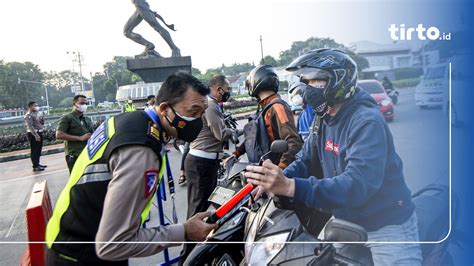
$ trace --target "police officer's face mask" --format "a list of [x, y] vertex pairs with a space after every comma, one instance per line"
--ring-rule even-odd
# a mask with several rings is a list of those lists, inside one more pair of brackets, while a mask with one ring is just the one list
[[223, 91], [225, 90], [221, 88], [221, 89], [223, 92], [223, 94], [221, 94], [221, 102], [227, 102], [230, 97], [231, 96], [230, 91]]
[[321, 116], [322, 115], [327, 111], [327, 104], [326, 100], [324, 96], [324, 86], [318, 86], [314, 87], [308, 84], [306, 90], [305, 88], [304, 97], [304, 101], [308, 104], [316, 111], [317, 115]]
[[170, 125], [176, 129], [178, 136], [176, 137], [187, 142], [191, 142], [195, 140], [199, 134], [202, 128], [203, 124], [202, 118], [187, 117], [179, 114], [170, 106], [171, 109], [176, 117], [172, 121], [167, 115], [166, 118]]

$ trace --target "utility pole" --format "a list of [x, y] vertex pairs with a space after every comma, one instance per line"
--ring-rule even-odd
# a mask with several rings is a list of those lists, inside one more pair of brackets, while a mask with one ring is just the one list
[[81, 86], [81, 90], [84, 91], [84, 86], [82, 72], [82, 57], [80, 52], [78, 52], [78, 56], [79, 70], [80, 78]]
[[95, 101], [94, 90], [93, 79], [93, 75], [91, 71], [90, 74], [91, 82], [91, 86], [92, 98], [91, 96], [93, 104], [95, 107]]
[[263, 42], [262, 35], [260, 35], [260, 39], [261, 53], [261, 65], [265, 64], [264, 63], [263, 47]]
[[67, 54], [69, 54], [71, 53], [73, 57], [73, 61], [72, 59], [73, 64], [72, 68], [73, 74], [75, 73], [74, 70], [75, 66], [75, 62], [78, 62], [79, 68], [79, 75], [81, 86], [81, 91], [84, 91], [84, 85], [82, 71], [82, 56], [80, 52], [78, 50], [77, 54], [76, 52], [69, 52], [68, 50]]

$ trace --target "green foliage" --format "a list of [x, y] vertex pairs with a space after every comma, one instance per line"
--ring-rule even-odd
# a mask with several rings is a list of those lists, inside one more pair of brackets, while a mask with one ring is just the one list
[[416, 86], [419, 84], [420, 80], [420, 78], [419, 77], [415, 78], [405, 79], [392, 81], [393, 85], [397, 88], [415, 87]]
[[396, 69], [394, 70], [395, 80], [401, 80], [419, 78], [422, 74], [423, 76], [423, 69], [421, 68], [411, 67], [409, 68], [402, 68]]
[[287, 66], [295, 59], [300, 55], [308, 52], [315, 49], [322, 48], [338, 48], [347, 52], [351, 56], [358, 66], [359, 71], [369, 67], [367, 59], [358, 55], [343, 45], [330, 38], [320, 38], [312, 37], [304, 41], [299, 41], [293, 42], [290, 49], [282, 51], [279, 56], [278, 62], [277, 66]]
[[278, 64], [277, 60], [273, 57], [269, 55], [268, 55], [263, 58], [263, 62], [261, 62], [261, 65], [266, 64], [273, 66], [277, 66]]
[[129, 57], [119, 56], [115, 56], [111, 62], [107, 62], [104, 66], [104, 73], [96, 73], [93, 77], [94, 91], [94, 95], [96, 99], [96, 103], [105, 101], [109, 101], [114, 102], [115, 100], [117, 89], [120, 86], [134, 84], [139, 81], [141, 81], [140, 77], [127, 69], [126, 64], [126, 60], [131, 58]]
[[21, 108], [26, 107], [28, 101], [36, 101], [42, 106], [41, 96], [44, 96], [44, 87], [39, 84], [23, 83], [18, 84], [18, 79], [43, 82], [44, 76], [38, 66], [30, 62], [26, 62], [22, 63], [18, 62], [6, 62], [0, 61], [0, 90], [1, 108]]
[[65, 108], [68, 107], [72, 107], [72, 101], [73, 97], [67, 97], [63, 99], [62, 99], [58, 105], [61, 107]]

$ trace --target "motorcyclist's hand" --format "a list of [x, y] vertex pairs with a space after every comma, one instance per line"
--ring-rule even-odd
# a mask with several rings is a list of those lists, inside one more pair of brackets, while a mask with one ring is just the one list
[[263, 194], [264, 193], [266, 192], [265, 188], [261, 186], [257, 186], [256, 189], [254, 189], [251, 193], [252, 196], [255, 201], [257, 201]]
[[203, 221], [203, 219], [211, 215], [213, 213], [211, 211], [198, 213], [189, 219], [184, 223], [185, 233], [185, 239], [191, 241], [200, 241], [205, 240], [206, 236], [210, 233], [210, 231], [217, 228], [218, 224], [210, 224]]
[[250, 165], [246, 167], [247, 172], [245, 173], [245, 177], [248, 178], [248, 182], [254, 184], [252, 185], [261, 186], [267, 191], [276, 195], [280, 195], [290, 197], [294, 197], [295, 184], [293, 179], [290, 179], [284, 176], [280, 167], [274, 164], [268, 159], [263, 162], [262, 166], [258, 166]]

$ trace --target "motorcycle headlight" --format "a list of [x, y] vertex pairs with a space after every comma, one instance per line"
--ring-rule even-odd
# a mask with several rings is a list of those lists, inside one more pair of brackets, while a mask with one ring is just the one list
[[226, 231], [233, 228], [239, 224], [241, 219], [243, 218], [245, 213], [241, 211], [238, 212], [238, 213], [224, 223], [222, 225], [216, 232], [216, 234], [222, 232]]
[[391, 104], [391, 99], [389, 98], [385, 98], [387, 99], [384, 99], [381, 103], [382, 106], [386, 106]]
[[284, 242], [287, 240], [290, 233], [286, 232], [284, 233], [278, 234], [262, 238], [258, 242], [260, 243], [253, 243], [253, 241], [250, 243], [246, 243], [245, 247], [246, 255], [246, 263], [249, 265], [268, 265], [284, 246], [285, 244]]

